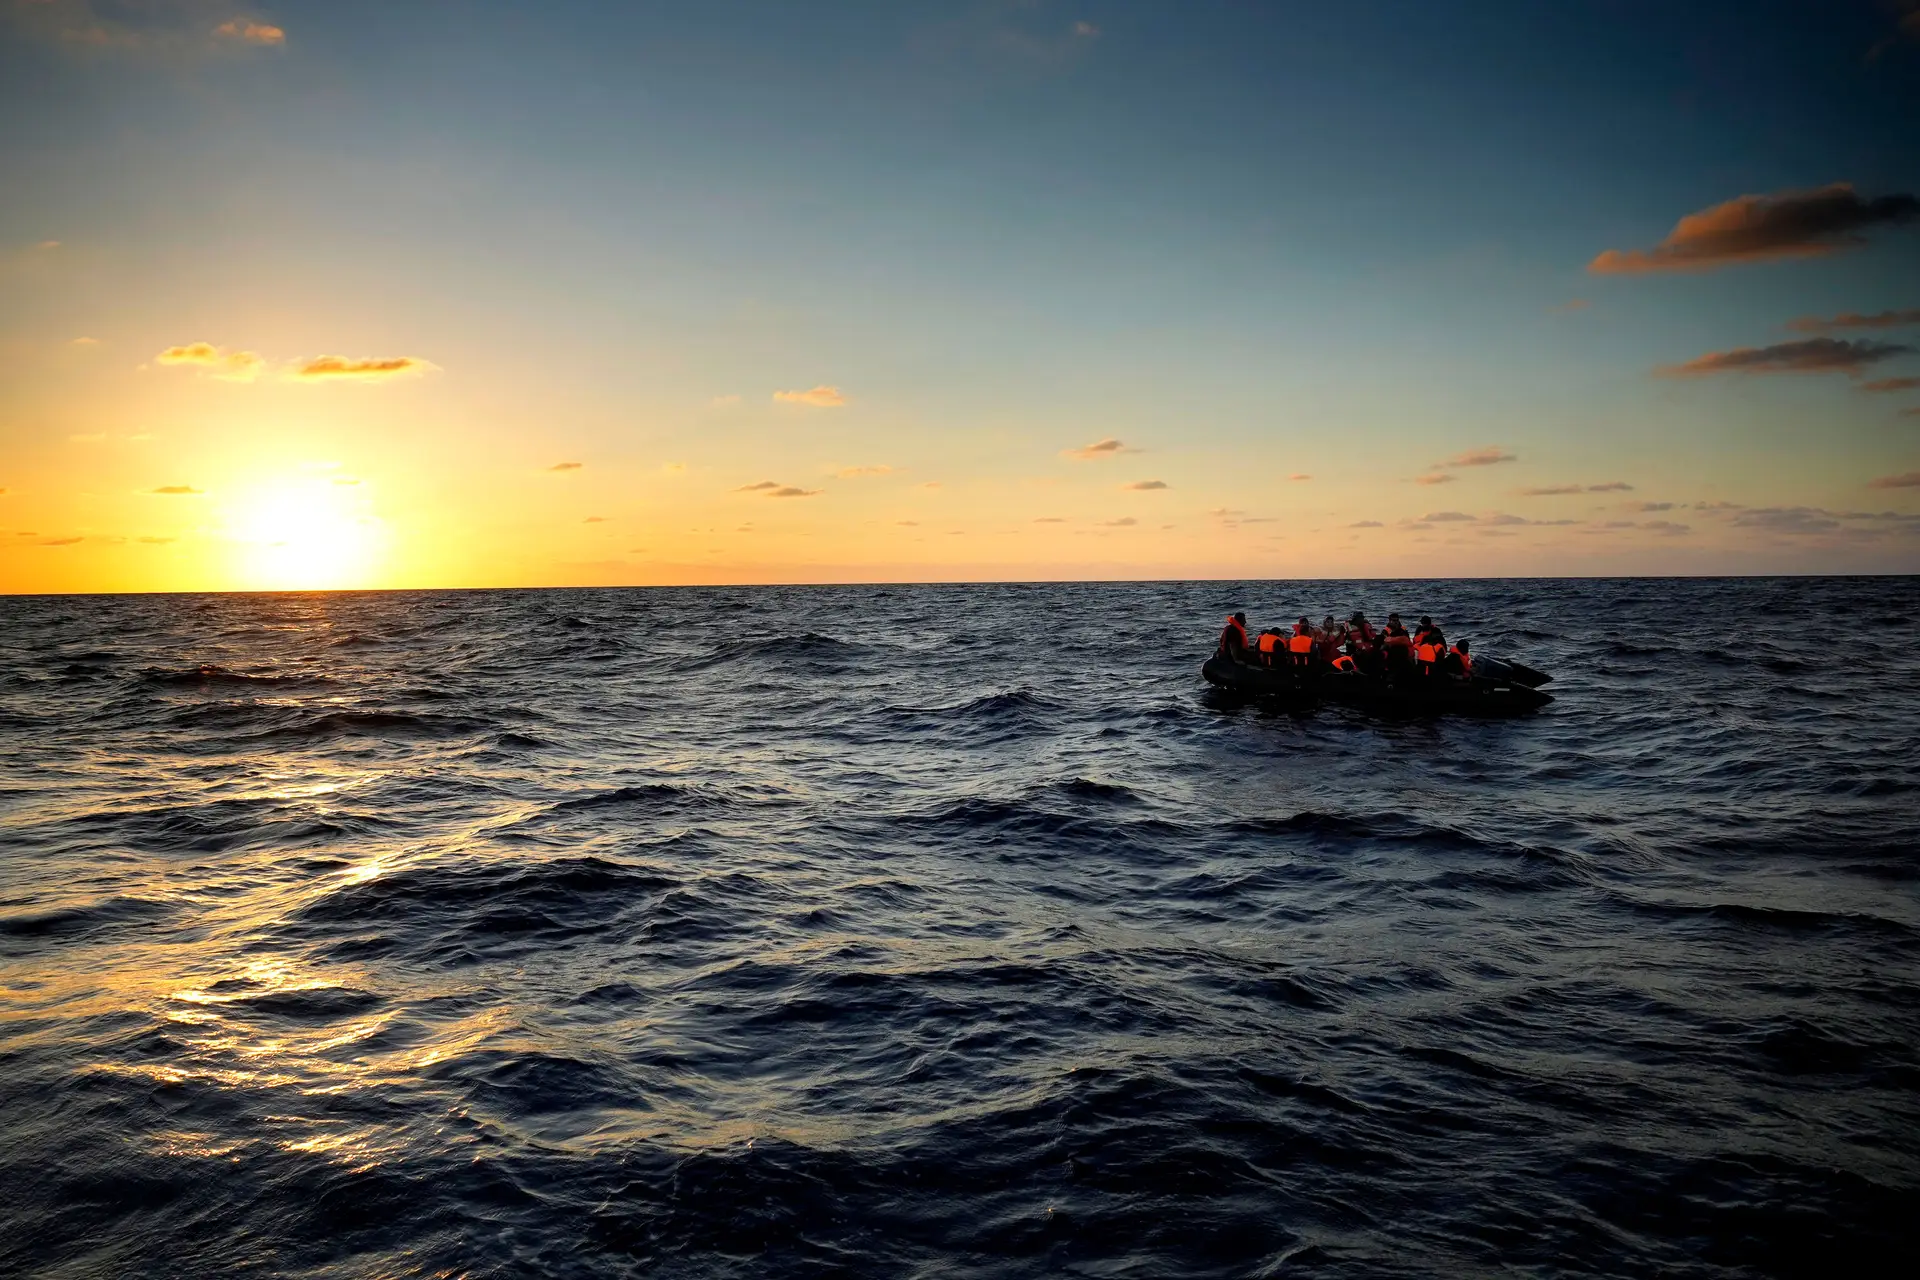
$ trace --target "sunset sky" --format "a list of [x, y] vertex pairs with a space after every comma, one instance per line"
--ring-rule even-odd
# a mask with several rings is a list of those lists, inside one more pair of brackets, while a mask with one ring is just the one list
[[645, 4], [0, 0], [0, 589], [8, 592], [862, 580], [1920, 571], [1920, 0], [1781, 3], [1120, 3], [1116, 0]]

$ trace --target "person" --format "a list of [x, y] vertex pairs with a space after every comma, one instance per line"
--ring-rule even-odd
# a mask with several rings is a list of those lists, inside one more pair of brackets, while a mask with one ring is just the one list
[[1324, 662], [1333, 663], [1345, 641], [1344, 630], [1330, 613], [1325, 618], [1316, 632], [1317, 650], [1318, 655]]
[[1451, 648], [1447, 654], [1446, 667], [1449, 673], [1463, 679], [1470, 679], [1472, 675], [1472, 661], [1469, 649], [1469, 642], [1463, 639]]
[[1263, 665], [1272, 666], [1277, 655], [1287, 652], [1288, 637], [1285, 633], [1274, 629], [1265, 629], [1259, 636], [1256, 643], [1260, 661]]
[[1444, 650], [1445, 642], [1442, 631], [1429, 616], [1424, 615], [1420, 618], [1418, 627], [1413, 636], [1413, 642], [1417, 646], [1423, 643], [1430, 643]]
[[1413, 642], [1397, 613], [1390, 613], [1385, 627], [1382, 645], [1389, 673], [1412, 667], [1414, 662]]
[[1303, 615], [1298, 618], [1293, 630], [1293, 635], [1287, 639], [1287, 651], [1290, 657], [1292, 666], [1299, 668], [1311, 668], [1315, 645], [1314, 629], [1309, 619]]
[[1246, 627], [1246, 615], [1242, 612], [1237, 611], [1226, 619], [1226, 624], [1221, 633], [1217, 650], [1220, 655], [1243, 661], [1250, 646]]

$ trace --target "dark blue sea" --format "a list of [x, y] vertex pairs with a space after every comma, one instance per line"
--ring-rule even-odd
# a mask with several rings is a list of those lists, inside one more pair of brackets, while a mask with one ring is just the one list
[[[1905, 1273], [1920, 1235], [1920, 579], [1117, 584], [0, 598], [0, 1274], [45, 1277], [1823, 1276]], [[1433, 613], [1453, 636], [1555, 673], [1553, 706], [1522, 720], [1382, 719], [1339, 708], [1298, 715], [1217, 700], [1198, 671], [1231, 607], [1263, 624], [1347, 611]]]

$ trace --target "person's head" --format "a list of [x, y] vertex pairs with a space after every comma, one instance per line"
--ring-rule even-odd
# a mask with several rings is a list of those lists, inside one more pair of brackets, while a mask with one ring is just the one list
[[1234, 621], [1244, 626], [1246, 622], [1246, 614], [1242, 611], [1236, 611], [1232, 616]]
[[1302, 614], [1297, 620], [1299, 626], [1311, 626], [1310, 621], [1308, 617]]
[[1338, 625], [1332, 615], [1327, 615], [1322, 624], [1325, 629], [1330, 630], [1334, 629]]
[[1419, 620], [1419, 624], [1423, 627], [1431, 627], [1433, 624], [1430, 616], [1422, 615]]
[[1401, 619], [1397, 612], [1393, 612], [1388, 615], [1388, 623], [1396, 625], [1400, 623]]
[[1364, 614], [1357, 611], [1348, 620], [1350, 625], [1364, 625], [1366, 621]]
[[1456, 647], [1460, 652], [1465, 653], [1469, 652], [1470, 648], [1470, 642], [1464, 639], [1456, 643]]

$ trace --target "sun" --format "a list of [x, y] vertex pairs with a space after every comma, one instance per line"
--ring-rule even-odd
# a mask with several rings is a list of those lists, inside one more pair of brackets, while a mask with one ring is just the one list
[[265, 590], [323, 590], [371, 586], [386, 542], [383, 524], [372, 514], [370, 502], [362, 491], [315, 478], [271, 483], [251, 491], [230, 514], [228, 532], [237, 552], [237, 573], [246, 588]]

